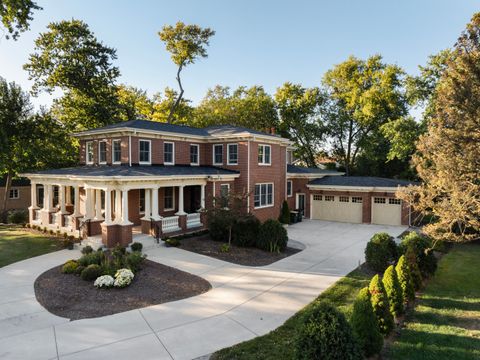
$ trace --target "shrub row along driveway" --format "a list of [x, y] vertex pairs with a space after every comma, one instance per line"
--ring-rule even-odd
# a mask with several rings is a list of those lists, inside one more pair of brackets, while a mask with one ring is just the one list
[[277, 327], [333, 283], [356, 267], [363, 259], [363, 254], [366, 243], [374, 233], [384, 231], [396, 236], [406, 228], [388, 226], [349, 224], [318, 221], [306, 221], [288, 228], [290, 238], [300, 242], [307, 246], [305, 250], [271, 265], [258, 268], [235, 265], [175, 248], [153, 247], [145, 250], [149, 259], [201, 276], [212, 284], [213, 290], [196, 297], [99, 318], [74, 321], [54, 316], [45, 311], [34, 298], [33, 283], [36, 277], [49, 268], [56, 266], [70, 258], [78, 257], [79, 253], [65, 250], [31, 259], [0, 269], [0, 358], [37, 359], [129, 359], [133, 358], [150, 359], [192, 359], [268, 332]]

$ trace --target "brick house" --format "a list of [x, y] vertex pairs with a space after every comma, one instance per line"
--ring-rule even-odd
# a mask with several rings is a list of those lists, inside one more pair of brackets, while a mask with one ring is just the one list
[[[291, 165], [292, 151], [291, 141], [276, 135], [230, 125], [209, 127], [203, 129], [143, 120], [134, 120], [74, 134], [80, 142], [80, 166], [75, 168], [55, 169], [25, 174], [32, 182], [31, 194], [30, 223], [74, 233], [88, 221], [87, 236], [101, 236], [103, 244], [110, 246], [120, 243], [125, 245], [131, 242], [133, 228], [149, 233], [152, 221], [157, 224], [163, 234], [175, 234], [195, 231], [204, 227], [205, 223], [201, 210], [213, 206], [213, 197], [219, 197], [233, 191], [247, 194], [247, 210], [262, 221], [271, 218], [278, 218], [283, 201], [287, 200], [291, 208], [301, 209], [306, 217], [330, 220], [332, 214], [326, 214], [317, 203], [320, 196], [358, 197], [357, 192], [361, 193], [364, 204], [377, 197], [399, 200], [394, 195], [397, 188], [406, 184], [392, 182], [378, 190], [375, 186], [355, 190], [341, 188], [342, 184], [336, 184], [337, 188], [324, 188], [315, 182], [323, 179], [344, 178], [342, 173], [318, 169], [309, 169]], [[361, 222], [372, 222], [372, 216], [363, 215]], [[373, 211], [373, 206], [363, 206], [362, 211]], [[351, 221], [340, 217], [331, 219], [339, 221]], [[390, 223], [404, 222], [403, 217]], [[356, 208], [358, 203], [348, 202]]]
[[[21, 178], [17, 179], [13, 179], [7, 195], [6, 207], [4, 208], [7, 210], [27, 210], [31, 203], [30, 181], [25, 178]], [[2, 177], [4, 178], [0, 178], [0, 201], [3, 201], [5, 195], [6, 177]]]

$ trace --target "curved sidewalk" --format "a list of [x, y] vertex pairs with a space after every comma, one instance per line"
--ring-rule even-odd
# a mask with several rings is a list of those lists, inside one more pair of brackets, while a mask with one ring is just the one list
[[299, 253], [265, 267], [250, 267], [236, 265], [179, 249], [156, 246], [145, 250], [149, 259], [201, 276], [212, 284], [213, 290], [199, 296], [98, 318], [73, 321], [50, 314], [36, 301], [33, 288], [34, 281], [41, 273], [70, 259], [80, 257], [80, 252], [64, 250], [22, 261], [0, 269], [0, 359], [192, 359], [269, 332], [277, 327], [341, 277], [347, 274], [362, 262], [365, 244], [375, 232], [386, 231], [397, 237], [406, 227], [338, 223], [321, 221], [306, 221], [288, 227], [289, 237], [304, 244], [307, 248]]

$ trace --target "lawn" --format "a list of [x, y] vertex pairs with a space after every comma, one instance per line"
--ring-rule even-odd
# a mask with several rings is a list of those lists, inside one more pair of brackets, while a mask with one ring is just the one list
[[22, 260], [58, 250], [62, 248], [61, 242], [57, 239], [27, 231], [21, 227], [7, 226], [0, 226], [0, 267]]
[[392, 359], [406, 359], [413, 360], [418, 359], [453, 360], [480, 359], [480, 278], [479, 274], [480, 252], [480, 243], [456, 245], [439, 263], [439, 267], [434, 277], [429, 283], [421, 296], [413, 313], [407, 317], [407, 321], [398, 338], [390, 347], [387, 352], [387, 358]]
[[337, 282], [324, 292], [313, 302], [290, 318], [281, 326], [275, 330], [265, 335], [220, 351], [213, 355], [212, 360], [229, 359], [270, 359], [274, 360], [289, 359], [293, 359], [293, 344], [297, 330], [301, 322], [301, 317], [307, 309], [313, 305], [316, 301], [327, 300], [334, 304], [343, 312], [347, 314], [351, 312], [351, 308], [354, 300], [359, 290], [369, 284], [370, 278], [374, 275], [370, 272], [359, 268]]

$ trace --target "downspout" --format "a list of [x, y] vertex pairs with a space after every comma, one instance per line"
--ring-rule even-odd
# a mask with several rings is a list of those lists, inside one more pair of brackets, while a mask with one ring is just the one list
[[250, 140], [248, 140], [247, 143], [247, 195], [248, 193], [247, 200], [247, 212], [250, 213], [250, 196], [251, 198], [250, 189]]
[[130, 168], [132, 165], [131, 154], [132, 156], [131, 147], [131, 135], [129, 135], [129, 164]]

